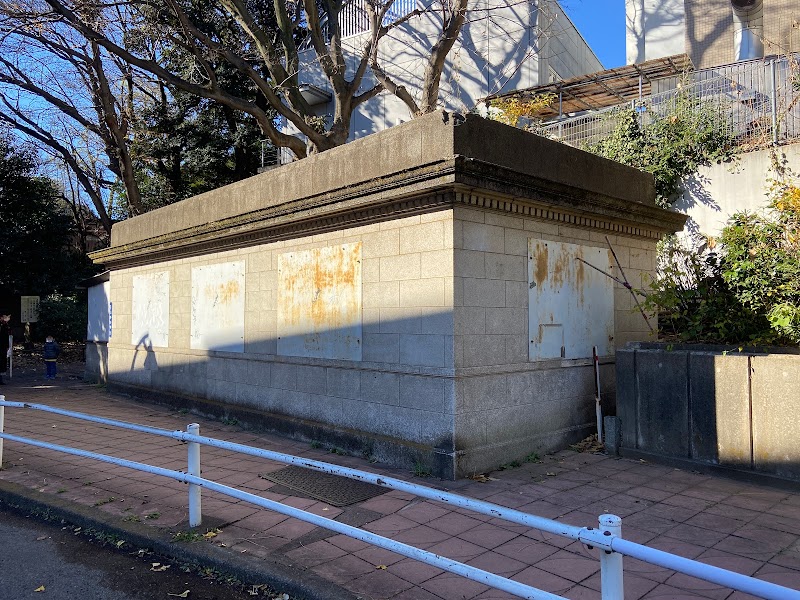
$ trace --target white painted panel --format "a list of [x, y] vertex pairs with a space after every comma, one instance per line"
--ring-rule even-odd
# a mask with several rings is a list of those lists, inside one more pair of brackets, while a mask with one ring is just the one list
[[192, 349], [215, 350], [233, 352], [244, 352], [245, 265], [244, 261], [238, 261], [192, 268], [191, 340], [189, 345]]
[[169, 307], [170, 281], [168, 271], [132, 276], [132, 325], [131, 344], [137, 346], [141, 344], [149, 346], [168, 347], [169, 335]]
[[362, 356], [362, 243], [354, 243], [279, 255], [279, 294], [277, 324], [278, 337], [277, 346], [280, 355], [339, 359], [360, 361]]
[[97, 342], [105, 342], [109, 341], [110, 333], [110, 305], [109, 301], [110, 291], [110, 282], [107, 281], [97, 285], [92, 286], [88, 288], [88, 307], [87, 340]]
[[592, 356], [592, 347], [597, 345], [600, 355], [614, 354], [614, 289], [612, 280], [579, 260], [583, 260], [608, 273], [614, 274], [612, 258], [609, 250], [566, 243], [529, 239], [529, 253], [528, 257], [530, 360], [557, 358], [587, 358]]

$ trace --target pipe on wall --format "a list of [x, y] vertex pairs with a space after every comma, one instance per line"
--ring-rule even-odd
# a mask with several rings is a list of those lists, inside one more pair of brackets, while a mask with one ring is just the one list
[[735, 61], [762, 58], [764, 54], [763, 31], [763, 0], [731, 0], [734, 28], [734, 45]]

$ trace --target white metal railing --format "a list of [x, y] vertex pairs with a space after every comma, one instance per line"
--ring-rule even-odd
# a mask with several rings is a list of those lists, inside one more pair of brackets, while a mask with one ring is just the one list
[[716, 113], [719, 121], [741, 146], [753, 148], [788, 141], [800, 137], [800, 59], [795, 56], [777, 59], [750, 61], [698, 71], [660, 82], [667, 90], [626, 103], [570, 118], [545, 123], [535, 128], [538, 133], [577, 147], [586, 147], [595, 144], [609, 136], [617, 125], [622, 111], [634, 109], [643, 125], [676, 112], [676, 97], [683, 99], [677, 110], [695, 110], [701, 107]]
[[[354, 538], [524, 598], [548, 600], [563, 600], [562, 597], [367, 531], [338, 522], [200, 477], [200, 444], [323, 472], [413, 494], [420, 497], [455, 506], [577, 541], [600, 551], [602, 600], [623, 600], [623, 556], [627, 556], [739, 591], [770, 600], [800, 600], [799, 591], [654, 549], [621, 538], [621, 519], [614, 515], [600, 515], [598, 528], [573, 526], [512, 509], [405, 481], [310, 459], [201, 436], [197, 424], [187, 425], [187, 432], [166, 430], [69, 411], [44, 405], [7, 401], [0, 395], [0, 468], [2, 464], [3, 439], [100, 461], [169, 478], [189, 485], [189, 525], [195, 527], [201, 524], [201, 489], [205, 488]], [[105, 455], [12, 435], [4, 432], [4, 407], [36, 410], [111, 426], [174, 439], [188, 444], [188, 467], [185, 473]]]

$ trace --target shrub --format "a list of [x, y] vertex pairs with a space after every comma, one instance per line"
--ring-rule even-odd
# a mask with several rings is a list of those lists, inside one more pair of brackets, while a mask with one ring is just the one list
[[721, 240], [725, 248], [724, 280], [732, 292], [742, 304], [751, 310], [765, 316], [776, 336], [792, 344], [800, 344], [800, 190], [794, 174], [786, 165], [786, 159], [773, 156], [773, 168], [777, 177], [771, 181], [769, 210], [756, 213], [736, 213], [722, 232]]
[[648, 172], [654, 176], [656, 192], [656, 201], [659, 206], [667, 208], [674, 202], [682, 191], [682, 182], [688, 177], [696, 173], [699, 167], [733, 159], [736, 152], [735, 139], [720, 112], [712, 105], [699, 104], [686, 91], [678, 90], [669, 107], [663, 114], [649, 112], [642, 116], [634, 109], [627, 108], [613, 113], [615, 125], [610, 135], [598, 143], [588, 145], [585, 149], [590, 152]]
[[63, 295], [56, 292], [40, 301], [38, 321], [34, 329], [36, 340], [41, 341], [48, 335], [52, 335], [59, 341], [85, 341], [87, 325], [87, 308], [85, 296], [81, 295]]
[[716, 247], [708, 249], [708, 244], [681, 242], [674, 237], [660, 243], [658, 276], [651, 283], [649, 293], [643, 304], [646, 310], [658, 313], [659, 334], [666, 339], [686, 342], [766, 344], [772, 343], [774, 337], [767, 319], [744, 305], [731, 291], [723, 276], [723, 257]]
[[769, 208], [756, 213], [741, 212], [733, 215], [721, 233], [719, 246], [710, 238], [701, 246], [681, 244], [673, 238], [662, 243], [659, 253], [659, 274], [650, 286], [652, 290], [645, 303], [648, 309], [658, 311], [660, 332], [667, 337], [692, 342], [747, 344], [800, 345], [800, 187], [797, 183], [797, 177], [787, 166], [785, 157], [772, 156], [774, 177], [769, 188]]

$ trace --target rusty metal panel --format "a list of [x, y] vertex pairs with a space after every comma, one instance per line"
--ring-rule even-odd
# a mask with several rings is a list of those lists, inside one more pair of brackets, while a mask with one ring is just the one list
[[132, 276], [132, 319], [131, 344], [136, 346], [140, 345], [160, 347], [169, 347], [169, 311], [170, 281], [169, 272], [159, 272]]
[[604, 249], [530, 238], [529, 242], [528, 271], [529, 293], [529, 360], [559, 358], [587, 358], [592, 356], [592, 347], [596, 345], [601, 355], [614, 354], [614, 287], [611, 279], [580, 261], [581, 259], [609, 273], [613, 273], [611, 252]]
[[190, 345], [192, 349], [244, 352], [245, 265], [244, 260], [192, 268], [191, 324]]
[[283, 254], [279, 256], [279, 290], [277, 322], [278, 339], [277, 346], [279, 355], [339, 359], [360, 361], [362, 356], [362, 243], [354, 243]]

